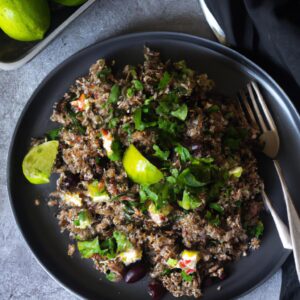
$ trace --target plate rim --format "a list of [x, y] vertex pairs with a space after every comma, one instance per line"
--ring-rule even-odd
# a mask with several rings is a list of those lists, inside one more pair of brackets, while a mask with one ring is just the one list
[[[10, 207], [12, 213], [16, 224], [21, 233], [22, 237], [30, 251], [43, 270], [62, 287], [75, 296], [84, 299], [84, 296], [70, 287], [51, 271], [44, 264], [42, 255], [35, 250], [27, 237], [26, 230], [22, 227], [15, 208], [12, 195], [11, 180], [12, 150], [14, 146], [16, 137], [23, 119], [36, 96], [48, 81], [66, 65], [77, 57], [87, 51], [97, 47], [125, 40], [139, 38], [146, 39], [147, 37], [151, 38], [155, 37], [159, 39], [169, 40], [178, 40], [201, 46], [213, 50], [226, 56], [244, 66], [255, 70], [260, 75], [266, 78], [280, 97], [286, 100], [285, 104], [287, 107], [299, 132], [300, 132], [300, 118], [299, 113], [290, 99], [281, 87], [265, 70], [249, 59], [235, 50], [211, 40], [190, 34], [178, 32], [160, 31], [145, 31], [139, 32], [124, 34], [104, 39], [90, 45], [73, 54], [55, 67], [45, 76], [34, 91], [25, 105], [17, 121], [9, 146], [6, 170], [6, 181]], [[275, 274], [286, 260], [292, 251], [283, 251], [281, 258], [270, 270], [267, 275], [261, 280], [241, 294], [237, 295], [234, 299], [244, 296], [254, 290], [268, 280], [271, 276]]]

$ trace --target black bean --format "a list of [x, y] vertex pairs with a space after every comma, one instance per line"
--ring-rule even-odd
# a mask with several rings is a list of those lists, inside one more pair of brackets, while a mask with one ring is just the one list
[[66, 176], [63, 179], [60, 184], [60, 188], [63, 190], [71, 190], [75, 188], [80, 181], [79, 175], [77, 174], [73, 174], [70, 172], [65, 173]]
[[130, 268], [126, 274], [124, 279], [126, 283], [131, 283], [135, 282], [139, 280], [145, 276], [147, 272], [147, 270], [146, 266], [142, 263], [137, 263], [139, 264], [136, 264], [132, 267]]
[[160, 281], [153, 279], [155, 280], [150, 281], [150, 283], [148, 285], [148, 292], [150, 296], [151, 296], [153, 300], [157, 300], [161, 299], [164, 294], [166, 293], [166, 289], [165, 289]]

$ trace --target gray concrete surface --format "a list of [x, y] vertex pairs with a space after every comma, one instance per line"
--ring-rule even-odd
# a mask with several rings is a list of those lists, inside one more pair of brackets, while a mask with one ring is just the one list
[[[204, 20], [197, 0], [117, 0], [113, 1], [98, 0], [96, 4], [71, 25], [35, 59], [20, 69], [8, 72], [0, 71], [0, 89], [1, 93], [0, 100], [0, 299], [76, 299], [66, 291], [48, 275], [36, 261], [30, 252], [17, 228], [10, 209], [6, 185], [6, 164], [8, 148], [15, 125], [24, 106], [30, 96], [42, 80], [54, 67], [77, 51], [99, 40], [124, 33], [137, 31], [154, 30], [164, 30], [184, 32], [210, 38], [214, 38]], [[265, 299], [272, 300], [279, 299], [279, 294], [281, 282], [281, 272], [279, 272], [257, 289], [241, 299], [246, 300], [254, 300]]]

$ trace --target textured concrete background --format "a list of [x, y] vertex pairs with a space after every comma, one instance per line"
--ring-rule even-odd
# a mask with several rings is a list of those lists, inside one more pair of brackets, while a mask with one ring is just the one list
[[[213, 38], [212, 34], [204, 20], [197, 0], [125, 0], [97, 0], [97, 3], [66, 29], [60, 36], [32, 61], [18, 70], [8, 72], [0, 71], [0, 89], [1, 93], [0, 102], [0, 217], [0, 299], [76, 299], [51, 278], [47, 274], [36, 261], [30, 252], [17, 228], [10, 209], [6, 186], [6, 162], [8, 149], [16, 122], [27, 100], [42, 80], [54, 67], [77, 51], [97, 41], [113, 36], [128, 32], [152, 30], [161, 30], [185, 32], [208, 38]], [[240, 299], [247, 300], [254, 300], [265, 299], [272, 300], [279, 299], [279, 294], [281, 282], [281, 272], [278, 272], [264, 284], [251, 293]]]

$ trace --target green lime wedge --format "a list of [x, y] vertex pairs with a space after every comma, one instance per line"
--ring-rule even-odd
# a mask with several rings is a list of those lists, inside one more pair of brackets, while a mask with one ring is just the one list
[[53, 1], [66, 6], [77, 6], [82, 4], [88, 0], [53, 0]]
[[30, 183], [35, 184], [42, 184], [49, 183], [49, 180], [54, 163], [57, 155], [59, 143], [58, 141], [49, 141], [34, 147], [30, 149], [30, 150], [25, 157], [22, 164], [23, 173], [26, 178]]
[[164, 176], [160, 170], [146, 159], [137, 149], [132, 143], [127, 149], [124, 154], [123, 159], [123, 165], [126, 172], [129, 177], [135, 182], [141, 184], [153, 184], [159, 182]]
[[21, 41], [32, 41], [39, 40], [43, 38], [45, 33], [48, 29], [50, 24], [50, 12], [47, 0], [0, 0], [0, 28], [9, 36], [14, 39]]

